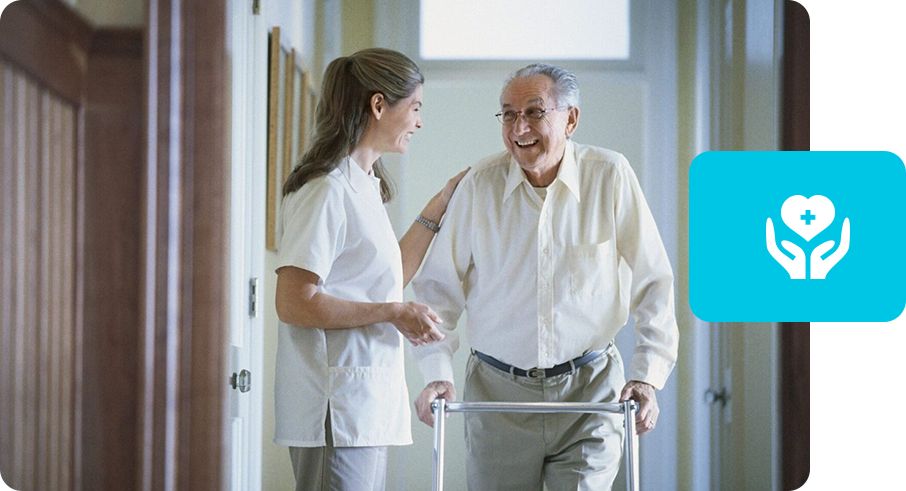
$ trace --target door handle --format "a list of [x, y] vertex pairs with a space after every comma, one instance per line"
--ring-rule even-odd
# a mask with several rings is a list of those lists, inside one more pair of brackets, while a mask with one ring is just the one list
[[722, 388], [719, 392], [712, 389], [707, 390], [705, 393], [705, 401], [709, 404], [714, 404], [719, 403], [722, 408], [726, 406], [730, 398], [730, 397], [725, 388]]
[[251, 373], [247, 370], [243, 368], [238, 374], [234, 372], [230, 378], [230, 386], [234, 389], [238, 389], [241, 393], [245, 393], [251, 390]]

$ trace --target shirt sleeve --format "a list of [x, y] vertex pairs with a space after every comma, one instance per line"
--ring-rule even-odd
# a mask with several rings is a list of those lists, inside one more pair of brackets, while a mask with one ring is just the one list
[[282, 236], [279, 242], [277, 269], [286, 266], [293, 266], [315, 273], [323, 284], [330, 272], [333, 263], [343, 250], [346, 233], [346, 219], [342, 192], [331, 184], [328, 178], [320, 178], [308, 182], [298, 190], [284, 198], [282, 214]]
[[468, 173], [458, 186], [452, 197], [442, 222], [440, 231], [435, 238], [420, 273], [412, 282], [416, 300], [429, 306], [440, 316], [443, 322], [439, 328], [445, 335], [444, 340], [411, 349], [427, 384], [439, 380], [453, 382], [453, 355], [459, 346], [459, 334], [454, 330], [465, 307], [466, 297], [463, 281], [472, 263], [471, 242], [471, 213], [474, 182]]
[[662, 389], [677, 360], [679, 333], [675, 316], [673, 272], [655, 222], [635, 174], [622, 155], [614, 179], [614, 219], [618, 251], [632, 271], [632, 282], [630, 294], [630, 311], [634, 318], [637, 342], [631, 361], [628, 379], [649, 383], [658, 389]]

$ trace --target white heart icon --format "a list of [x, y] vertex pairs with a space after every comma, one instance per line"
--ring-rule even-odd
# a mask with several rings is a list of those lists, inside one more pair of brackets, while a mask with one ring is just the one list
[[781, 216], [784, 223], [791, 229], [808, 241], [817, 235], [833, 222], [835, 211], [833, 204], [827, 197], [817, 195], [807, 198], [798, 194], [787, 199], [783, 204], [781, 210]]

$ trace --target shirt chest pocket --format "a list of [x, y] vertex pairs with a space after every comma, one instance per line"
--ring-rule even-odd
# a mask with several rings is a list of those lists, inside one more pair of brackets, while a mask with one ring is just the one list
[[579, 296], [601, 296], [613, 293], [618, 290], [618, 285], [616, 256], [612, 240], [597, 244], [581, 244], [568, 247], [567, 254], [570, 293]]

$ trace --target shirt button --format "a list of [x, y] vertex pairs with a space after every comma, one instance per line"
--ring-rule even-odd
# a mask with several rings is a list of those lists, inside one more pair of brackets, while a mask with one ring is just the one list
[[544, 254], [549, 254], [549, 248], [546, 248], [543, 250]]

